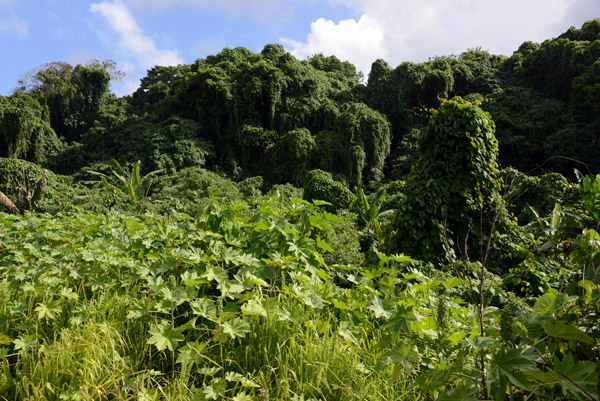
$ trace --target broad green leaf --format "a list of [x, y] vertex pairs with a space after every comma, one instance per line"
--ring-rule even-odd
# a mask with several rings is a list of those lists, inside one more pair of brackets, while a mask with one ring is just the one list
[[[596, 363], [589, 361], [579, 361], [575, 363], [573, 354], [567, 353], [561, 362], [557, 357], [553, 361], [553, 366], [558, 372], [567, 377], [596, 398], [598, 397], [597, 386], [598, 374], [596, 371]], [[564, 393], [569, 393], [577, 395], [583, 395], [583, 393], [579, 388], [559, 374], [549, 369], [548, 373], [554, 377], [561, 386]]]
[[233, 397], [232, 401], [252, 401], [255, 399], [244, 392], [242, 392], [237, 394]]
[[348, 224], [344, 220], [337, 216], [333, 214], [326, 212], [324, 214], [327, 219], [333, 222], [339, 223], [342, 224]]
[[29, 351], [31, 349], [36, 346], [38, 342], [37, 338], [33, 335], [26, 335], [21, 337], [14, 340], [13, 341], [13, 342], [15, 346], [15, 350], [21, 350], [25, 352]]
[[164, 300], [173, 306], [178, 306], [191, 299], [193, 292], [188, 293], [188, 289], [182, 286], [178, 286], [173, 290], [167, 287], [162, 288], [160, 292]]
[[487, 381], [493, 395], [495, 399], [502, 400], [505, 398], [509, 382], [520, 388], [528, 388], [530, 385], [524, 373], [524, 372], [536, 370], [536, 364], [537, 356], [532, 350], [515, 348], [507, 351], [503, 349], [498, 350], [493, 356], [489, 367]]
[[157, 401], [159, 398], [159, 394], [157, 389], [149, 389], [145, 388], [147, 387], [141, 386], [139, 391], [137, 395], [137, 401]]
[[568, 300], [569, 296], [565, 294], [560, 293], [554, 289], [550, 289], [547, 293], [538, 298], [532, 310], [534, 313], [542, 315], [551, 315], [555, 312]]
[[339, 309], [346, 310], [354, 310], [345, 303], [334, 299], [333, 302], [334, 306]]
[[177, 328], [172, 328], [169, 323], [165, 322], [160, 323], [155, 325], [152, 325], [149, 331], [151, 335], [150, 339], [146, 343], [155, 345], [158, 351], [162, 351], [167, 348], [172, 352], [177, 348], [177, 343], [184, 341], [184, 337]]
[[149, 315], [152, 305], [145, 298], [138, 301], [134, 304], [128, 308], [126, 318], [129, 319], [136, 319], [144, 317]]
[[226, 380], [230, 382], [239, 382], [244, 387], [258, 388], [262, 387], [252, 380], [238, 373], [234, 372], [228, 372], [225, 377]]
[[210, 386], [206, 386], [202, 389], [207, 400], [221, 400], [225, 398], [226, 383], [219, 379], [213, 379]]
[[221, 291], [221, 295], [225, 298], [235, 299], [239, 298], [239, 294], [243, 293], [246, 289], [244, 285], [239, 282], [235, 280], [224, 280], [218, 287]]
[[477, 396], [478, 389], [473, 386], [459, 385], [459, 386], [448, 391], [443, 393], [440, 393], [436, 399], [436, 401], [477, 401], [478, 397]]
[[9, 336], [4, 333], [0, 333], [0, 345], [8, 345], [12, 343], [13, 341]]
[[588, 335], [582, 331], [577, 327], [564, 321], [559, 321], [555, 322], [544, 322], [543, 326], [547, 333], [552, 337], [559, 338], [570, 341], [575, 341], [584, 342], [589, 344], [593, 344], [594, 340]]
[[213, 266], [209, 265], [208, 267], [207, 265], [206, 271], [203, 275], [207, 280], [212, 281], [222, 282], [228, 278], [228, 274], [226, 270], [222, 268], [217, 266]]
[[213, 376], [221, 370], [221, 367], [206, 367], [206, 366], [199, 369], [198, 368], [198, 373], [209, 376]]
[[267, 310], [264, 308], [261, 300], [254, 298], [252, 298], [244, 304], [241, 308], [244, 315], [256, 315], [267, 316]]
[[200, 298], [189, 303], [192, 308], [193, 313], [200, 316], [211, 320], [215, 318], [217, 314], [217, 307], [215, 301], [211, 300], [207, 298]]
[[227, 335], [231, 336], [231, 338], [241, 337], [245, 337], [246, 334], [250, 332], [250, 325], [244, 320], [240, 318], [237, 318], [223, 323], [222, 328], [223, 333]]
[[376, 318], [382, 318], [389, 319], [391, 315], [393, 309], [387, 308], [386, 307], [379, 297], [375, 296], [373, 300], [371, 305], [367, 308], [370, 310], [374, 313]]
[[318, 247], [325, 251], [329, 252], [334, 253], [335, 251], [330, 245], [319, 237], [316, 238], [316, 243]]
[[38, 318], [41, 319], [53, 320], [57, 314], [61, 312], [61, 302], [58, 300], [52, 300], [45, 303], [41, 303], [34, 309], [38, 314]]

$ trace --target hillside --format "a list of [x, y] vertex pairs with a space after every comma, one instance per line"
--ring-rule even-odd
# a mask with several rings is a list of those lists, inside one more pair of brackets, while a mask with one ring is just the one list
[[0, 398], [14, 400], [470, 400], [600, 400], [600, 306], [598, 270], [600, 263], [600, 145], [594, 137], [600, 127], [600, 18], [539, 44], [526, 41], [508, 58], [477, 49], [392, 68], [383, 59], [373, 63], [366, 85], [352, 64], [321, 55], [300, 61], [277, 45], [268, 45], [259, 53], [229, 48], [188, 65], [151, 68], [133, 95], [117, 98], [109, 92], [110, 80], [119, 73], [111, 62], [76, 65], [51, 63], [24, 77], [14, 94], [0, 99]]

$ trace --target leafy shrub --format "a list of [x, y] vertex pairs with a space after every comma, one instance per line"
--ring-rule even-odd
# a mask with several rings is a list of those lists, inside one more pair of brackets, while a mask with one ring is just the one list
[[201, 137], [201, 125], [194, 121], [177, 117], [170, 118], [161, 122], [156, 122], [151, 117], [141, 118], [134, 115], [127, 118], [113, 118], [103, 124], [95, 126], [83, 135], [79, 143], [75, 142], [51, 160], [51, 165], [63, 173], [72, 173], [85, 166], [98, 162], [108, 162], [113, 158], [126, 168], [140, 160], [143, 168], [142, 174], [161, 169], [167, 172], [172, 173], [187, 167], [203, 167], [214, 152], [211, 143]]
[[508, 273], [503, 277], [503, 282], [507, 289], [522, 297], [533, 296], [538, 297], [542, 295], [550, 288], [549, 281], [550, 278], [547, 273], [543, 269], [541, 265], [538, 261], [528, 259], [520, 263], [517, 267], [510, 269]]
[[14, 200], [20, 196], [19, 190], [15, 185], [17, 182], [24, 186], [27, 181], [32, 184], [40, 181], [45, 174], [46, 176], [46, 185], [43, 192], [43, 196], [35, 209], [43, 212], [53, 212], [53, 213], [71, 208], [73, 204], [78, 202], [78, 197], [86, 194], [89, 190], [78, 184], [74, 184], [72, 177], [58, 175], [35, 164], [19, 159], [0, 158], [0, 192], [3, 192], [9, 198]]
[[321, 200], [331, 203], [331, 210], [349, 209], [355, 200], [354, 194], [345, 186], [341, 183], [334, 180], [331, 174], [321, 170], [311, 170], [306, 175], [304, 187], [304, 199], [308, 201]]
[[334, 251], [324, 253], [323, 258], [328, 265], [345, 265], [358, 266], [364, 261], [364, 256], [361, 252], [360, 233], [356, 227], [357, 216], [346, 211], [342, 211], [336, 215], [344, 222], [333, 222], [321, 233], [325, 241]]
[[518, 217], [520, 223], [525, 224], [530, 222], [534, 216], [527, 210], [527, 205], [532, 207], [539, 215], [543, 217], [551, 213], [557, 203], [563, 206], [567, 206], [571, 207], [578, 206], [581, 200], [577, 186], [569, 183], [565, 177], [557, 173], [548, 173], [541, 176], [528, 176], [510, 167], [502, 170], [501, 174], [502, 180], [507, 191], [506, 197], [507, 209]]
[[238, 188], [240, 192], [244, 197], [248, 199], [256, 197], [261, 195], [261, 189], [263, 186], [263, 178], [260, 176], [254, 176], [256, 177], [251, 177], [237, 183]]
[[188, 213], [194, 215], [204, 207], [215, 200], [226, 201], [231, 201], [242, 198], [240, 192], [236, 183], [208, 170], [192, 167], [163, 178], [153, 188], [150, 195], [152, 199], [165, 204], [165, 208], [173, 206], [180, 210]]

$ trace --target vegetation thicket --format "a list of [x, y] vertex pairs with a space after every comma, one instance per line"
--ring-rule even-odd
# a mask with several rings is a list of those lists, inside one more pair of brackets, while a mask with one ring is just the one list
[[600, 246], [600, 144], [594, 139], [599, 127], [600, 18], [541, 43], [525, 42], [509, 57], [493, 55], [479, 48], [419, 63], [405, 62], [394, 68], [381, 59], [373, 63], [367, 84], [351, 63], [319, 54], [300, 61], [278, 45], [268, 45], [259, 53], [229, 47], [190, 65], [151, 68], [134, 94], [118, 98], [109, 92], [109, 81], [122, 75], [111, 60], [74, 66], [56, 61], [26, 73], [12, 96], [0, 96], [0, 400], [229, 400], [233, 401], [300, 400], [600, 400]]

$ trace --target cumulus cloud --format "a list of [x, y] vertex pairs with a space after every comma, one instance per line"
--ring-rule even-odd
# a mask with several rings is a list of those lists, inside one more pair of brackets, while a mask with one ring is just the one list
[[167, 66], [170, 65], [175, 65], [183, 63], [183, 58], [177, 50], [159, 50], [156, 45], [155, 41], [150, 37], [144, 34], [127, 7], [119, 1], [111, 2], [106, 1], [101, 3], [92, 3], [89, 10], [103, 16], [111, 29], [119, 37], [116, 42], [117, 48], [121, 54], [132, 56], [143, 68], [150, 68], [155, 65]]
[[90, 11], [103, 17], [110, 31], [98, 31], [99, 35], [108, 47], [114, 50], [120, 67], [126, 74], [124, 82], [118, 86], [125, 93], [130, 93], [139, 86], [139, 80], [148, 69], [156, 65], [167, 66], [182, 64], [184, 60], [179, 51], [172, 49], [159, 49], [154, 39], [144, 33], [125, 4], [118, 0], [112, 2], [106, 1], [99, 3], [91, 3]]
[[[471, 48], [480, 47], [495, 54], [511, 55], [525, 40], [540, 41], [559, 35], [572, 25], [580, 27], [585, 20], [600, 14], [600, 3], [596, 0], [430, 0], [426, 2], [419, 0], [330, 0], [330, 3], [354, 8], [361, 15], [360, 19], [343, 21], [337, 24], [320, 19], [311, 24], [311, 30], [305, 42], [282, 39], [283, 43], [295, 54], [303, 56], [321, 52], [335, 54], [352, 62], [367, 74], [371, 63], [378, 58], [383, 58], [393, 66], [405, 61], [423, 62], [434, 56], [459, 54]], [[344, 36], [349, 40], [342, 40]]]
[[350, 19], [340, 21], [337, 25], [334, 21], [321, 18], [311, 24], [311, 30], [305, 43], [286, 38], [280, 38], [281, 42], [297, 57], [302, 59], [315, 54], [334, 55], [343, 60], [349, 60], [353, 62], [359, 71], [368, 72], [372, 61], [387, 56], [383, 41], [384, 35], [380, 25], [368, 15], [364, 15], [357, 21]]
[[29, 23], [15, 16], [8, 16], [0, 17], [0, 36], [3, 36], [3, 34], [16, 34], [20, 38], [25, 38], [28, 34], [29, 30]]

